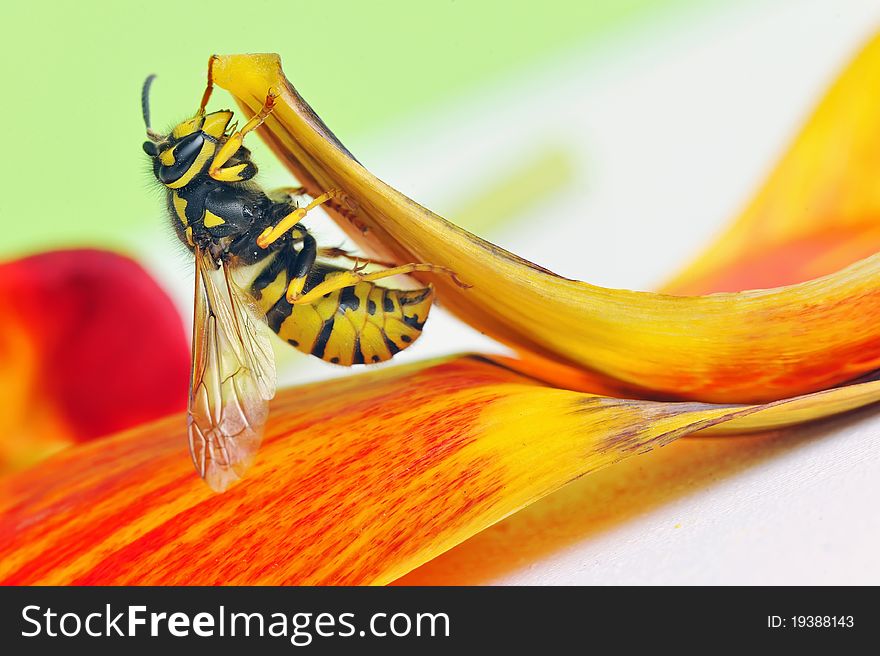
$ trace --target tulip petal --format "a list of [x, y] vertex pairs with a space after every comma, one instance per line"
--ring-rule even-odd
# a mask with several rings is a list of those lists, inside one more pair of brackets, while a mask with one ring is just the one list
[[829, 274], [880, 250], [880, 227], [876, 224], [880, 211], [880, 187], [876, 183], [880, 170], [880, 99], [875, 91], [880, 85], [880, 36], [875, 36], [862, 50], [833, 84], [762, 188], [735, 222], [705, 251], [665, 286], [664, 291], [677, 294], [694, 294], [786, 285]]
[[473, 287], [464, 290], [445, 276], [433, 277], [444, 306], [478, 329], [510, 345], [620, 381], [632, 395], [655, 395], [715, 402], [762, 402], [828, 388], [880, 367], [880, 339], [875, 328], [880, 317], [880, 260], [873, 258], [821, 279], [791, 287], [695, 297], [683, 297], [603, 288], [557, 276], [451, 224], [371, 175], [338, 141], [285, 79], [277, 55], [237, 55], [218, 58], [214, 68], [216, 83], [230, 91], [249, 115], [261, 106], [270, 88], [281, 94], [262, 134], [274, 151], [313, 195], [335, 187], [346, 195], [330, 213], [360, 245], [386, 259], [436, 263], [452, 268]]
[[581, 475], [669, 442], [687, 433], [735, 422], [754, 428], [762, 423], [811, 418], [833, 407], [836, 412], [880, 399], [880, 382], [870, 382], [762, 406], [718, 406], [696, 403], [673, 404], [615, 399], [547, 387], [483, 357], [464, 356], [423, 364], [398, 367], [283, 391], [274, 403], [264, 445], [247, 479], [223, 495], [215, 495], [192, 473], [185, 446], [185, 423], [180, 415], [109, 438], [72, 448], [35, 467], [0, 481], [0, 584], [383, 584], [393, 580], [486, 527]]
[[[696, 294], [780, 286], [824, 276], [880, 250], [880, 232], [876, 219], [880, 214], [880, 201], [875, 180], [880, 172], [880, 101], [873, 90], [880, 84], [880, 38], [873, 39], [834, 84], [754, 200], [710, 248], [662, 288], [665, 293]], [[725, 468], [746, 466], [758, 453], [765, 454], [769, 444], [790, 445], [793, 435], [773, 434], [744, 440], [700, 440], [664, 452], [646, 467], [635, 461], [568, 487], [518, 513], [398, 581], [410, 585], [484, 582], [559, 547], [561, 540], [581, 540], [585, 533], [614, 523], [715, 479]], [[710, 428], [707, 432], [724, 433], [782, 427], [810, 415], [799, 417], [795, 405], [785, 405]], [[530, 364], [546, 381], [577, 388], [594, 387], [605, 393], [620, 393], [599, 387], [584, 373], [541, 362]], [[813, 413], [818, 409], [808, 400], [804, 410]], [[774, 414], [783, 421], [774, 426]]]
[[0, 431], [0, 472], [21, 468], [73, 442], [90, 440], [185, 408], [189, 361], [188, 337], [173, 303], [140, 266], [126, 257], [104, 251], [77, 249], [49, 252], [0, 264], [0, 387], [4, 400]]

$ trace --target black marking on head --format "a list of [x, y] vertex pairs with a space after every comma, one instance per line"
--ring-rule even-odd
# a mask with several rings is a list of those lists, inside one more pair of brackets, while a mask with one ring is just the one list
[[344, 313], [346, 309], [350, 309], [355, 312], [360, 307], [360, 300], [355, 293], [353, 287], [346, 287], [342, 289], [339, 300], [339, 311]]
[[334, 328], [334, 319], [332, 318], [325, 321], [311, 351], [312, 355], [323, 359], [327, 343]]

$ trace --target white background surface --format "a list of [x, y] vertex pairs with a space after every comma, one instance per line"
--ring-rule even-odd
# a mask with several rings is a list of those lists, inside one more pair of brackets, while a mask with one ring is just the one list
[[[500, 232], [483, 235], [516, 253], [567, 276], [606, 286], [648, 289], [660, 283], [732, 219], [760, 183], [837, 72], [880, 25], [880, 1], [800, 1], [756, 2], [668, 21], [661, 29], [635, 31], [609, 46], [590, 46], [538, 64], [467, 99], [444, 106], [383, 134], [343, 141], [369, 169], [418, 201], [453, 220], [461, 200], [547, 147], [562, 147], [573, 161], [574, 183]], [[760, 437], [688, 439], [591, 476], [484, 532], [416, 572], [408, 582], [529, 584], [616, 583], [880, 583], [880, 456], [880, 414], [870, 409], [849, 417]], [[437, 310], [418, 343], [395, 359], [395, 364], [465, 350], [504, 352], [504, 348]], [[303, 382], [346, 372], [285, 351], [280, 353], [283, 383]], [[155, 272], [173, 288], [184, 312], [190, 313], [191, 289], [179, 282], [179, 270], [161, 266]], [[323, 243], [339, 241], [324, 221], [310, 221]], [[266, 185], [290, 183], [280, 172]]]

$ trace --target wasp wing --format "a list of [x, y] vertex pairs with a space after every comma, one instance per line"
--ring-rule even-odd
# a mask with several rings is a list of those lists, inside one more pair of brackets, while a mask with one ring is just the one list
[[268, 402], [275, 394], [275, 366], [270, 341], [248, 295], [236, 285], [226, 264], [217, 266], [206, 253], [196, 247], [195, 256], [196, 263], [192, 368], [188, 414], [188, 436], [191, 455], [196, 469], [212, 489], [221, 492], [241, 478], [251, 463], [260, 444], [268, 411]]

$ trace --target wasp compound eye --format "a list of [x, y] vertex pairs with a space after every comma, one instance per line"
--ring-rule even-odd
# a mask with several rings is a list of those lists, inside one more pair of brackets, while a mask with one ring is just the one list
[[166, 184], [175, 182], [179, 179], [194, 166], [204, 143], [204, 135], [199, 132], [188, 136], [177, 143], [173, 150], [174, 163], [161, 166], [159, 170], [159, 177], [160, 181]]
[[143, 143], [143, 149], [146, 154], [152, 157], [156, 157], [158, 154], [158, 149], [157, 144], [151, 141], [147, 141]]

